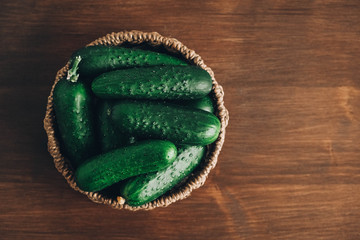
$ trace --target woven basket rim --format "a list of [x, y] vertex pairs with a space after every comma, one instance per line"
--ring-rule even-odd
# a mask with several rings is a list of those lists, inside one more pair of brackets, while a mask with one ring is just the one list
[[46, 110], [44, 121], [44, 128], [48, 137], [48, 151], [53, 158], [56, 169], [62, 174], [71, 188], [85, 195], [94, 202], [108, 205], [115, 209], [125, 209], [133, 211], [140, 210], [150, 210], [159, 207], [165, 207], [179, 200], [185, 199], [190, 195], [192, 191], [202, 186], [205, 182], [210, 172], [217, 165], [217, 159], [223, 145], [225, 138], [225, 129], [228, 124], [229, 118], [229, 114], [224, 105], [224, 92], [222, 87], [215, 79], [213, 71], [204, 63], [200, 56], [176, 39], [163, 36], [156, 32], [145, 32], [133, 30], [131, 31], [113, 32], [97, 39], [85, 46], [100, 45], [110, 45], [119, 46], [124, 43], [137, 44], [145, 43], [150, 46], [163, 46], [167, 51], [180, 54], [191, 63], [204, 69], [211, 75], [213, 84], [211, 93], [215, 101], [215, 113], [221, 122], [221, 129], [218, 139], [208, 147], [207, 153], [203, 163], [195, 175], [192, 174], [182, 185], [169, 194], [162, 195], [157, 199], [143, 205], [135, 207], [126, 204], [124, 199], [120, 196], [115, 199], [109, 198], [97, 192], [85, 192], [78, 188], [74, 178], [74, 174], [72, 169], [65, 158], [61, 153], [59, 143], [55, 135], [55, 118], [53, 106], [53, 92], [56, 84], [66, 73], [69, 67], [69, 62], [62, 68], [57, 73], [49, 95]]

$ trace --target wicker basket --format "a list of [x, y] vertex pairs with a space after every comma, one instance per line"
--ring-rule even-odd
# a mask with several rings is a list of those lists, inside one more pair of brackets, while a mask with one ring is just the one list
[[108, 197], [98, 192], [84, 192], [78, 188], [74, 178], [74, 173], [70, 163], [61, 153], [60, 148], [55, 129], [55, 121], [53, 105], [53, 92], [55, 84], [67, 73], [69, 63], [64, 67], [58, 71], [48, 99], [47, 107], [44, 122], [44, 127], [48, 137], [48, 150], [54, 160], [55, 167], [64, 177], [73, 189], [87, 195], [88, 198], [94, 202], [109, 205], [116, 209], [141, 210], [150, 210], [159, 207], [165, 207], [177, 201], [188, 197], [193, 190], [198, 188], [204, 184], [209, 173], [215, 166], [225, 138], [225, 129], [228, 123], [229, 115], [227, 110], [224, 105], [223, 98], [224, 94], [223, 89], [215, 80], [213, 71], [208, 67], [204, 63], [200, 56], [196, 54], [193, 50], [189, 49], [176, 39], [164, 37], [155, 32], [148, 33], [137, 31], [123, 31], [125, 32], [111, 33], [92, 42], [87, 46], [96, 45], [141, 45], [145, 45], [149, 48], [162, 48], [172, 54], [178, 54], [184, 58], [190, 63], [199, 66], [207, 71], [212, 76], [213, 84], [211, 95], [216, 102], [215, 113], [221, 121], [221, 130], [218, 139], [208, 147], [206, 157], [199, 167], [184, 181], [166, 194], [153, 201], [138, 207], [133, 207], [126, 204], [124, 199], [120, 196], [113, 198]]

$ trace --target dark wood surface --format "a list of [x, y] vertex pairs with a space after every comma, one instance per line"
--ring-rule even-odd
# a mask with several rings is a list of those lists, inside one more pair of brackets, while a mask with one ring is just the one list
[[[31, 1], [0, 1], [0, 239], [241, 239], [360, 239], [360, 1], [348, 1], [251, 1], [247, 0], [197, 1], [53, 1], [49, 0]], [[214, 71], [217, 79], [225, 90], [225, 103], [231, 115], [225, 142], [217, 167], [211, 173], [205, 185], [192, 193], [191, 197], [167, 207], [146, 212], [119, 211], [90, 202], [86, 197], [72, 190], [55, 168], [46, 148], [47, 139], [42, 125], [47, 98], [56, 73], [65, 63], [74, 50], [107, 33], [133, 29], [145, 31], [156, 31], [166, 36], [174, 37], [196, 51]]]

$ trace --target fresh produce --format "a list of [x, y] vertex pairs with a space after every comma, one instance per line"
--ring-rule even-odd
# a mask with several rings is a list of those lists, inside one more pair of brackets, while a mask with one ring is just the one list
[[155, 199], [167, 192], [192, 172], [202, 159], [205, 153], [205, 147], [201, 146], [183, 146], [178, 149], [178, 154], [174, 162], [166, 168], [157, 172], [139, 175], [125, 180], [120, 186], [119, 191], [120, 195], [124, 197], [129, 205], [135, 206], [139, 206]]
[[[136, 206], [140, 206], [157, 198], [165, 193], [174, 187], [193, 171], [200, 163], [206, 152], [206, 147], [200, 146], [189, 146], [183, 145], [178, 148], [178, 154], [174, 162], [166, 168], [157, 172], [150, 173], [132, 177], [114, 186], [112, 190], [124, 197], [129, 205]], [[214, 110], [211, 98], [208, 96], [198, 100], [181, 101], [176, 103], [187, 106], [204, 110], [212, 113]]]
[[217, 139], [220, 129], [220, 120], [214, 115], [205, 111], [177, 105], [157, 102], [124, 100], [113, 106], [112, 114], [111, 118], [116, 127], [123, 132], [139, 138], [160, 139], [166, 139], [175, 143], [175, 144], [206, 145], [212, 143]]
[[[112, 107], [122, 100], [104, 100], [99, 102], [97, 109], [97, 123], [98, 135], [101, 148], [101, 152], [106, 152], [117, 148], [123, 146], [131, 144], [135, 142], [135, 137], [130, 135], [126, 133], [120, 129], [116, 128], [111, 120]], [[213, 104], [211, 98], [208, 96], [200, 99], [193, 100], [173, 101], [169, 101], [166, 103], [170, 103], [197, 109], [200, 109], [212, 113], [214, 112]]]
[[93, 77], [99, 74], [117, 69], [139, 67], [144, 67], [162, 65], [188, 65], [184, 61], [166, 54], [159, 53], [151, 51], [145, 50], [128, 48], [112, 46], [105, 46], [100, 45], [96, 46], [90, 46], [80, 49], [74, 53], [71, 59], [75, 59], [79, 55], [83, 60], [79, 66], [79, 74], [82, 76]]
[[[208, 95], [204, 97], [199, 99], [191, 100], [173, 101], [172, 103], [180, 105], [187, 106], [193, 108], [199, 109], [212, 113], [214, 113], [214, 109], [212, 100]], [[171, 103], [170, 101], [169, 103]]]
[[122, 133], [115, 128], [112, 123], [111, 118], [112, 107], [115, 101], [103, 100], [105, 101], [100, 101], [97, 107], [97, 126], [99, 142], [101, 147], [101, 152], [105, 152], [124, 146], [128, 145], [135, 142], [135, 138], [125, 133]]
[[65, 154], [71, 159], [75, 167], [80, 164], [86, 159], [96, 154], [97, 148], [94, 125], [94, 119], [93, 115], [91, 93], [85, 84], [79, 79], [79, 75], [76, 73], [79, 62], [81, 62], [81, 58], [75, 58], [73, 67], [68, 72], [67, 77], [60, 80], [55, 86], [53, 96], [56, 119]]
[[128, 98], [135, 99], [198, 99], [206, 96], [211, 91], [212, 85], [212, 79], [208, 72], [196, 66], [156, 66], [152, 67], [125, 69], [104, 73], [94, 79], [92, 83], [92, 90], [96, 96], [106, 99], [124, 99]]
[[70, 60], [70, 69], [67, 77], [58, 82], [54, 90], [54, 105], [57, 123], [64, 151], [75, 167], [75, 179], [79, 188], [84, 191], [106, 193], [109, 189], [114, 194], [124, 197], [129, 205], [140, 206], [159, 197], [173, 188], [191, 174], [204, 157], [208, 144], [212, 143], [218, 138], [221, 124], [219, 120], [214, 114], [213, 102], [209, 95], [212, 88], [212, 79], [208, 72], [196, 66], [190, 66], [185, 62], [173, 56], [144, 50], [110, 46], [92, 46], [80, 49], [73, 54]]
[[75, 176], [78, 186], [85, 191], [99, 191], [113, 184], [130, 177], [163, 169], [170, 165], [175, 159], [177, 154], [177, 150], [174, 144], [168, 141], [156, 140], [149, 140], [147, 141], [139, 142], [133, 145], [117, 149], [91, 158], [77, 168]]

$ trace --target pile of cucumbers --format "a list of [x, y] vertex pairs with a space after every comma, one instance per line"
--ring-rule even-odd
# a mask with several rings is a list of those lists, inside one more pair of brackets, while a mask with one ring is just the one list
[[213, 143], [218, 137], [221, 123], [214, 113], [213, 104], [209, 94], [212, 88], [212, 80], [208, 72], [196, 66], [193, 66], [178, 58], [167, 54], [147, 50], [114, 46], [89, 46], [76, 51], [71, 57], [69, 71], [55, 86], [53, 94], [55, 115], [62, 152], [71, 162], [75, 170], [75, 179], [79, 188], [84, 191], [95, 192], [111, 188], [115, 196], [122, 196], [130, 206], [138, 206], [153, 200], [170, 190], [192, 172], [204, 157], [207, 145]]

